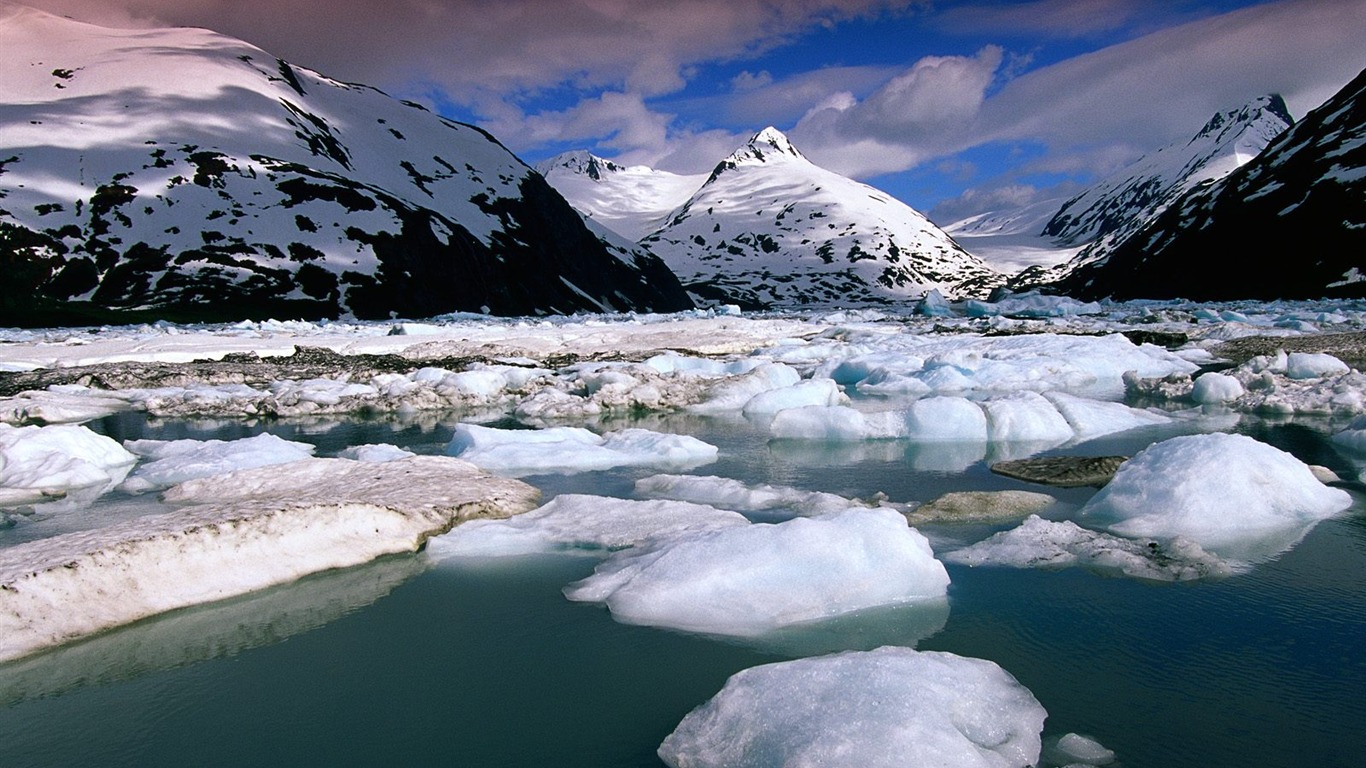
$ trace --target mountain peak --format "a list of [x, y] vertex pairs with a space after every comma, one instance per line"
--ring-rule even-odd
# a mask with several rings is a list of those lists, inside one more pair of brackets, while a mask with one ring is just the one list
[[1273, 93], [1258, 97], [1239, 108], [1216, 113], [1188, 143], [1193, 145], [1206, 139], [1211, 139], [1217, 142], [1225, 141], [1230, 135], [1230, 130], [1235, 134], [1259, 123], [1268, 122], [1276, 127], [1277, 132], [1294, 125], [1294, 120], [1280, 94]]
[[614, 173], [624, 170], [623, 166], [597, 156], [586, 150], [571, 150], [537, 164], [535, 169], [544, 176], [548, 176], [552, 170], [563, 168], [574, 174], [587, 176], [595, 181], [600, 181], [605, 174]]

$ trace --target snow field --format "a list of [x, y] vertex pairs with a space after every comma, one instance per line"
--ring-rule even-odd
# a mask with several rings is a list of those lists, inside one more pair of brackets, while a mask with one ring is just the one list
[[531, 509], [539, 492], [519, 482], [490, 476], [467, 463], [446, 457], [414, 457], [398, 461], [373, 463], [334, 459], [309, 459], [284, 465], [249, 469], [183, 483], [165, 494], [167, 502], [190, 505], [172, 513], [146, 516], [95, 530], [65, 534], [0, 550], [0, 662], [169, 610], [219, 600], [296, 579], [306, 574], [364, 563], [382, 555], [417, 550], [430, 536], [447, 531], [458, 522], [480, 516], [505, 516]]
[[950, 579], [923, 535], [908, 526], [903, 515], [891, 509], [851, 509], [810, 518], [798, 518], [775, 524], [753, 524], [678, 537], [614, 554], [598, 566], [594, 574], [564, 589], [570, 600], [604, 603], [618, 621], [735, 637], [756, 637], [789, 626], [812, 623], [873, 607], [943, 599]]
[[857, 765], [866, 768], [914, 766], [953, 766], [957, 768], [1021, 768], [1037, 764], [1041, 749], [1041, 732], [1047, 712], [1027, 689], [993, 662], [941, 652], [923, 652], [889, 645], [870, 651], [843, 653], [758, 666], [734, 674], [714, 697], [688, 714], [658, 748], [659, 757], [675, 768], [759, 768], [765, 766]]

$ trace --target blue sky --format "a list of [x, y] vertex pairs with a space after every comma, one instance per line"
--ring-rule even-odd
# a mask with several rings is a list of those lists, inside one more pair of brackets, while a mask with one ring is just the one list
[[1217, 110], [1231, 109], [1267, 92], [1281, 92], [1299, 117], [1366, 68], [1366, 0], [1064, 0], [912, 2], [881, 0], [388, 0], [31, 0], [32, 5], [86, 20], [123, 26], [196, 25], [242, 38], [284, 58], [335, 77], [376, 85], [399, 97], [423, 99], [447, 115], [485, 127], [528, 162], [580, 147], [624, 163], [682, 172], [704, 172], [763, 126], [778, 126], [813, 162], [879, 186], [940, 220], [1068, 193], [1146, 152], [1190, 136]]

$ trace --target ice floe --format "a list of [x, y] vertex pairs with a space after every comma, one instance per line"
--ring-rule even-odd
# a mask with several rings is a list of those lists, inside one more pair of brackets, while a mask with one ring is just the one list
[[142, 493], [162, 489], [189, 480], [244, 469], [288, 463], [311, 457], [315, 448], [309, 444], [285, 440], [269, 433], [263, 433], [253, 437], [234, 440], [141, 440], [127, 441], [124, 446], [143, 460], [123, 483], [122, 489], [131, 493]]
[[28, 426], [20, 427], [0, 423], [0, 508], [52, 501], [77, 491], [70, 502], [89, 501], [118, 484], [131, 468], [137, 457], [109, 438], [77, 425]]
[[562, 494], [535, 510], [505, 520], [475, 520], [458, 527], [448, 534], [430, 539], [428, 554], [437, 559], [458, 556], [492, 557], [540, 553], [576, 553], [602, 556], [618, 550], [675, 536], [749, 524], [739, 513], [687, 502], [662, 500], [625, 500], [592, 495]]
[[165, 492], [168, 502], [190, 505], [177, 511], [137, 518], [96, 530], [65, 534], [0, 550], [0, 662], [166, 611], [243, 594], [324, 570], [356, 565], [384, 555], [418, 550], [430, 536], [443, 533], [462, 520], [485, 516], [502, 517], [532, 509], [539, 492], [518, 481], [495, 477], [455, 458], [422, 456], [377, 464], [339, 459], [310, 459], [277, 466], [255, 468], [188, 481]]
[[591, 576], [565, 588], [570, 600], [604, 603], [617, 621], [667, 627], [707, 634], [752, 637], [793, 625], [807, 624], [874, 607], [943, 599], [950, 579], [923, 535], [908, 526], [903, 515], [890, 509], [853, 509], [812, 518], [797, 518], [777, 524], [761, 523], [672, 538], [654, 545], [621, 551], [600, 564]]
[[1227, 434], [1180, 436], [1154, 444], [1121, 465], [1114, 478], [1080, 510], [1083, 520], [1123, 536], [1167, 540], [1182, 537], [1218, 554], [1252, 559], [1272, 554], [1297, 541], [1315, 522], [1335, 515], [1352, 505], [1352, 497], [1343, 490], [1327, 487], [1316, 478], [1308, 466], [1290, 454], [1246, 436]]
[[932, 765], [959, 768], [1021, 768], [1037, 764], [1041, 750], [1041, 732], [1047, 713], [1029, 690], [993, 662], [942, 653], [889, 647], [763, 665], [737, 672], [713, 698], [688, 714], [658, 748], [659, 757], [675, 768], [727, 768], [834, 765], [870, 768]]
[[765, 484], [751, 485], [735, 479], [710, 476], [660, 474], [642, 478], [636, 481], [634, 489], [637, 494], [649, 498], [678, 500], [713, 506], [757, 516], [811, 516], [840, 511], [857, 506], [861, 503], [835, 494]]
[[715, 447], [690, 436], [661, 433], [639, 428], [631, 428], [600, 435], [580, 427], [556, 427], [537, 430], [500, 429], [470, 424], [459, 424], [447, 448], [448, 453], [495, 472], [514, 476], [536, 474], [584, 472], [626, 466], [645, 466], [689, 468], [716, 461], [719, 450]]
[[1031, 514], [1019, 527], [999, 533], [968, 547], [945, 554], [942, 558], [947, 562], [972, 566], [990, 565], [1023, 568], [1057, 569], [1078, 566], [1102, 573], [1155, 581], [1183, 581], [1231, 575], [1233, 567], [1222, 559], [1203, 550], [1198, 544], [1178, 537], [1162, 543], [1150, 540], [1136, 540], [1085, 529], [1070, 521], [1050, 521]]

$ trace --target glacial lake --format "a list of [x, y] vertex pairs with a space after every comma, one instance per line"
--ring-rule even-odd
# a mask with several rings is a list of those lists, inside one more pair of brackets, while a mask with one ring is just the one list
[[[824, 634], [760, 646], [618, 623], [600, 606], [566, 601], [560, 589], [592, 572], [596, 559], [566, 555], [432, 562], [424, 555], [393, 557], [218, 604], [182, 610], [0, 668], [0, 766], [15, 766], [658, 766], [655, 749], [688, 711], [707, 700], [738, 670], [819, 650], [901, 644], [993, 660], [1029, 688], [1049, 713], [1044, 738], [1084, 733], [1117, 753], [1118, 765], [1174, 767], [1360, 766], [1366, 754], [1366, 498], [1354, 487], [1357, 504], [1342, 516], [1320, 523], [1291, 550], [1230, 579], [1169, 584], [1102, 576], [1080, 569], [1049, 571], [951, 565], [948, 610], [895, 610], [853, 619]], [[746, 421], [657, 416], [634, 424], [698, 437], [721, 448], [721, 460], [691, 472], [868, 498], [881, 491], [894, 501], [927, 501], [951, 490], [1041, 489], [1078, 508], [1094, 490], [1041, 488], [993, 475], [986, 466], [1001, 451], [892, 441], [841, 444], [775, 441]], [[429, 416], [424, 423], [366, 420], [307, 423], [156, 422], [125, 414], [89, 425], [116, 438], [241, 438], [264, 431], [316, 445], [321, 456], [354, 444], [393, 443], [420, 453], [441, 453], [458, 417]], [[1354, 478], [1363, 467], [1328, 444], [1320, 424], [1244, 419], [1231, 428]], [[633, 482], [657, 469], [526, 477], [550, 496], [568, 492], [630, 497]], [[1172, 431], [1147, 430], [1050, 452], [1129, 455]], [[156, 506], [114, 495], [82, 514], [89, 525]], [[938, 550], [1009, 526], [922, 527]], [[0, 534], [1, 547], [73, 522], [25, 519]]]

